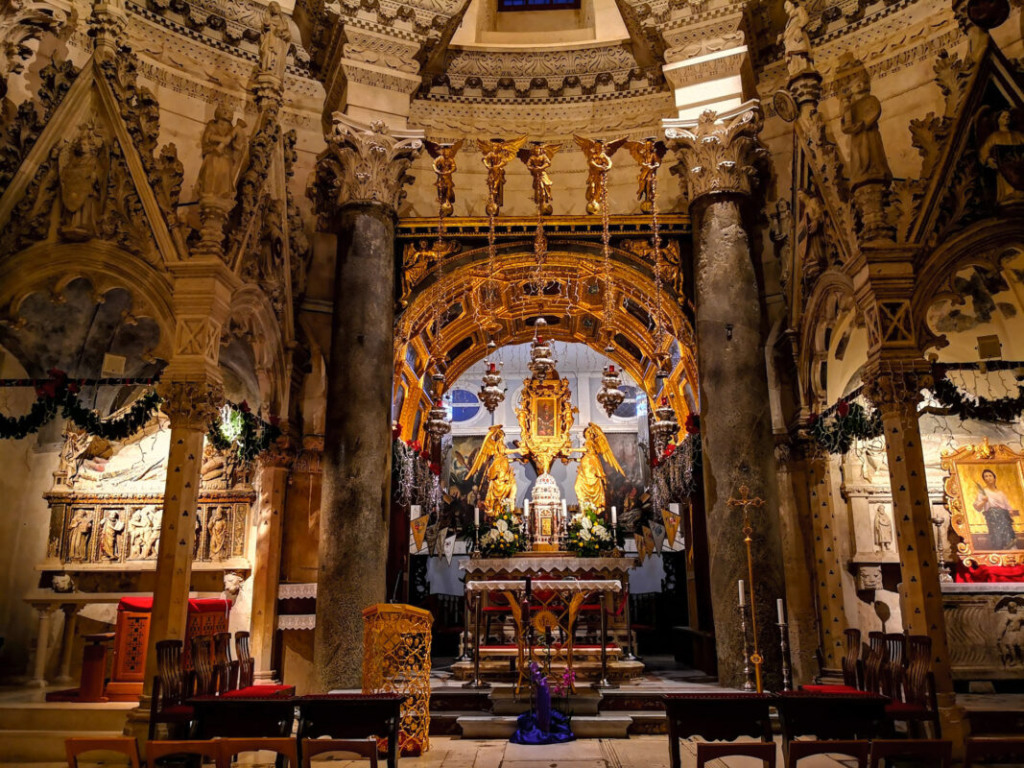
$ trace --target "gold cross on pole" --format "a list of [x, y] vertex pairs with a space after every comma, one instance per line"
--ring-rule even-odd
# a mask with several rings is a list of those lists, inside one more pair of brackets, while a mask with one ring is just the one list
[[739, 498], [731, 497], [726, 502], [731, 507], [742, 507], [743, 513], [743, 531], [746, 550], [748, 569], [748, 577], [750, 588], [750, 605], [751, 627], [753, 638], [753, 652], [750, 658], [755, 667], [756, 689], [758, 693], [763, 692], [762, 672], [761, 667], [763, 659], [759, 651], [756, 610], [756, 593], [751, 549], [753, 528], [750, 520], [749, 507], [760, 508], [765, 504], [765, 500], [759, 497], [750, 498], [750, 490], [747, 485], [739, 486]]

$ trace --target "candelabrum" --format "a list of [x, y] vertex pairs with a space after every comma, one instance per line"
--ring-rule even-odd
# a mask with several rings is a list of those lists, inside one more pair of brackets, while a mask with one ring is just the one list
[[740, 603], [739, 606], [741, 629], [743, 635], [744, 659], [744, 665], [743, 672], [745, 677], [745, 681], [742, 687], [743, 691], [753, 691], [756, 689], [754, 679], [754, 672], [751, 666], [751, 648], [747, 628], [747, 607], [744, 603]]
[[475, 559], [481, 557], [480, 542], [480, 526], [476, 524], [473, 525], [474, 539], [474, 548], [471, 557]]
[[782, 671], [782, 681], [783, 691], [792, 691], [792, 686], [791, 671], [789, 662], [788, 643], [788, 623], [784, 621], [777, 623], [780, 634], [780, 643]]

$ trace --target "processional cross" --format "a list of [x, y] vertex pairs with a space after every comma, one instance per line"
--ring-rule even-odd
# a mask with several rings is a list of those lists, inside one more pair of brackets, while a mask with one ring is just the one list
[[[750, 661], [755, 665], [756, 689], [758, 693], [763, 693], [762, 670], [763, 658], [759, 652], [756, 610], [756, 593], [751, 549], [753, 529], [749, 511], [750, 507], [760, 508], [765, 504], [765, 500], [759, 497], [750, 498], [750, 488], [746, 485], [739, 486], [739, 498], [730, 497], [726, 503], [731, 507], [741, 507], [743, 511], [743, 532], [746, 551], [750, 589], [750, 602], [751, 624], [753, 640], [753, 651], [750, 656]], [[741, 614], [743, 609], [741, 605]]]

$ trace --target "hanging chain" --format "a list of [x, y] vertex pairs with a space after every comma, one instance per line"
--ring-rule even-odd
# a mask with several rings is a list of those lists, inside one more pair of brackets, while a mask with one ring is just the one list
[[607, 171], [603, 171], [600, 178], [600, 192], [602, 223], [603, 282], [604, 292], [603, 323], [606, 329], [608, 346], [612, 346], [613, 332], [612, 318], [613, 312], [611, 292], [612, 287], [611, 270], [610, 235], [610, 216], [608, 208], [607, 177]]

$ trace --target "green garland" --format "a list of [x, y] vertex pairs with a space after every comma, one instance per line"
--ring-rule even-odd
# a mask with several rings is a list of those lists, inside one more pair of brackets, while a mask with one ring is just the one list
[[823, 449], [832, 454], [844, 454], [849, 451], [855, 440], [867, 440], [879, 437], [883, 431], [881, 415], [876, 409], [868, 414], [860, 403], [850, 403], [844, 400], [838, 403], [834, 410], [825, 415], [812, 417], [810, 428], [810, 434]]
[[951, 414], [957, 416], [962, 420], [974, 420], [1003, 423], [1011, 423], [1017, 420], [1024, 411], [1024, 387], [1018, 387], [1018, 395], [992, 399], [981, 397], [967, 398], [960, 389], [946, 377], [946, 369], [940, 365], [936, 365], [933, 372], [935, 381], [930, 390], [937, 402]]
[[77, 396], [78, 382], [68, 380], [66, 374], [57, 370], [51, 370], [51, 380], [37, 388], [37, 399], [32, 405], [28, 414], [15, 417], [0, 415], [0, 439], [21, 439], [37, 432], [54, 418], [58, 412], [91, 435], [113, 441], [126, 439], [144, 427], [150, 420], [161, 402], [161, 398], [152, 390], [142, 395], [125, 414], [117, 418], [103, 419], [94, 411], [83, 406]]
[[222, 452], [233, 450], [240, 463], [250, 464], [273, 444], [282, 433], [277, 425], [265, 421], [252, 413], [245, 401], [240, 404], [228, 403], [227, 417], [221, 421], [211, 424], [208, 434], [208, 438], [213, 447]]

